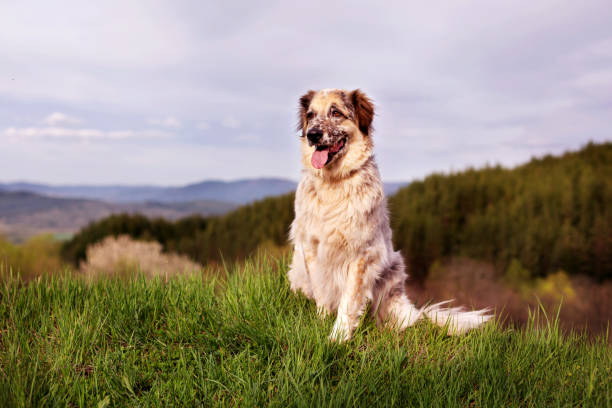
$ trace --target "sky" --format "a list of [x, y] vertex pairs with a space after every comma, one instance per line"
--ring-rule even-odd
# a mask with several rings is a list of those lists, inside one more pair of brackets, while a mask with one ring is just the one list
[[609, 1], [401, 1], [397, 2], [273, 1], [27, 1], [1, 0], [0, 5], [0, 181], [31, 181], [58, 184], [133, 184], [178, 185], [205, 180], [268, 177], [300, 178], [299, 135], [295, 130], [298, 100], [307, 90], [327, 88], [362, 89], [376, 104], [373, 139], [381, 174], [385, 181], [410, 181], [430, 174], [498, 164], [512, 166], [545, 154], [578, 149], [589, 141], [612, 141], [612, 8]]

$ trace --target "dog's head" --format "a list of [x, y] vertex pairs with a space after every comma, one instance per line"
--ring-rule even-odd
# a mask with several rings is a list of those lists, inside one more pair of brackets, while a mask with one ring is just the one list
[[310, 169], [319, 174], [335, 178], [340, 177], [345, 177], [363, 165], [372, 154], [373, 144], [371, 140], [372, 122], [374, 114], [374, 108], [370, 99], [359, 90], [349, 91], [333, 89], [332, 90], [310, 91], [300, 98], [298, 130], [301, 130], [302, 148], [302, 161], [305, 168]]

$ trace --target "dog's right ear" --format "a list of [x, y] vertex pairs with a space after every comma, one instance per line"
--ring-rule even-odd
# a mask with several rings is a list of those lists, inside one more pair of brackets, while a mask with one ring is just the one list
[[311, 102], [315, 94], [315, 91], [310, 90], [300, 98], [299, 102], [298, 123], [296, 127], [298, 131], [303, 131], [306, 123], [306, 115]]

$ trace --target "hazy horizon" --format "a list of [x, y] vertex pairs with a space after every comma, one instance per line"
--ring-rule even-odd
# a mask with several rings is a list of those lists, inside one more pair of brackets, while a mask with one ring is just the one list
[[459, 171], [465, 168], [500, 164], [509, 168], [533, 157], [576, 150], [588, 142], [612, 141], [608, 127], [612, 116], [612, 10], [606, 1], [485, 2], [388, 3], [383, 6], [359, 2], [321, 2], [294, 4], [283, 2], [227, 4], [158, 1], [87, 3], [68, 1], [61, 5], [45, 2], [0, 4], [0, 139], [1, 182], [25, 181], [58, 185], [135, 185], [178, 186], [210, 179], [229, 180], [268, 177], [300, 179], [299, 142], [295, 127], [298, 97], [308, 90], [332, 87], [364, 90], [376, 103], [374, 143], [382, 178], [392, 183], [417, 180], [433, 172]]

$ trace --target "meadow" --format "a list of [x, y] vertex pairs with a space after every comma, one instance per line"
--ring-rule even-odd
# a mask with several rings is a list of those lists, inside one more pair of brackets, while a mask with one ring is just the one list
[[229, 265], [218, 272], [188, 274], [166, 279], [134, 275], [85, 280], [67, 272], [42, 276], [27, 283], [7, 270], [0, 291], [0, 399], [4, 406], [412, 406], [476, 407], [483, 406], [570, 406], [599, 407], [612, 406], [612, 351], [605, 336], [592, 340], [574, 333], [562, 336], [556, 317], [534, 310], [526, 328], [517, 331], [493, 321], [482, 329], [459, 337], [446, 337], [444, 330], [423, 322], [401, 334], [377, 328], [371, 319], [364, 318], [353, 339], [344, 345], [327, 341], [333, 319], [320, 320], [312, 302], [291, 292], [286, 278], [287, 259], [257, 258]]

